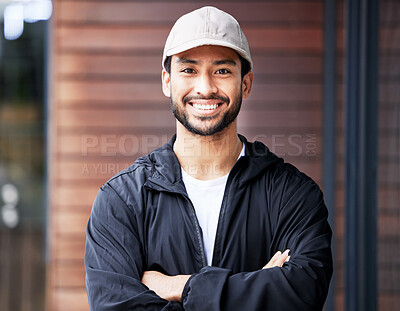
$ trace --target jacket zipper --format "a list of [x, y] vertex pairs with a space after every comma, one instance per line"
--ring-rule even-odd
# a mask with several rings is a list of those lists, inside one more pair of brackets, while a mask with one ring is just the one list
[[200, 228], [200, 227], [197, 216], [196, 215], [194, 206], [190, 199], [184, 194], [182, 194], [189, 203], [191, 207], [192, 211], [192, 218], [194, 219], [196, 235], [199, 243], [200, 247], [201, 254], [203, 267], [206, 266], [207, 266], [207, 261], [204, 250], [204, 243], [201, 235]]
[[211, 265], [215, 265], [217, 260], [216, 252], [217, 244], [219, 249], [220, 238], [222, 227], [222, 222], [224, 217], [225, 209], [226, 202], [228, 194], [228, 179], [227, 181], [223, 198], [219, 215], [218, 220], [217, 228], [216, 230], [214, 246], [213, 251], [212, 261]]
[[222, 229], [222, 224], [226, 208], [226, 203], [228, 195], [229, 195], [231, 184], [233, 181], [233, 173], [235, 168], [241, 160], [241, 158], [239, 158], [237, 162], [234, 165], [229, 174], [226, 184], [222, 202], [220, 211], [218, 219], [218, 223], [215, 238], [212, 260], [212, 261], [211, 265], [217, 265], [220, 263], [216, 261], [221, 259], [216, 256], [216, 251], [217, 247], [220, 248], [220, 241], [221, 237], [220, 237]]
[[[186, 193], [178, 191], [173, 191], [164, 188], [164, 191], [171, 193], [179, 194], [183, 196], [188, 202], [191, 207], [192, 213], [192, 219], [194, 219], [195, 228], [196, 234], [199, 244], [203, 267], [207, 265], [207, 261], [204, 250], [204, 245], [200, 230], [200, 226], [196, 215], [194, 206], [190, 199], [186, 194]], [[146, 188], [152, 189], [147, 186]]]

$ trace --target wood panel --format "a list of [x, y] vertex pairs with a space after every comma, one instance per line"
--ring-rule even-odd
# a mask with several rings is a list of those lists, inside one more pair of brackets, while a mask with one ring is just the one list
[[[53, 221], [54, 225], [53, 230], [54, 234], [59, 238], [62, 238], [63, 235], [73, 235], [79, 238], [84, 238], [85, 234], [86, 225], [88, 221], [88, 211], [82, 210], [77, 211], [73, 210], [73, 211], [58, 210], [53, 217]], [[81, 250], [81, 256], [83, 256], [84, 250]]]
[[387, 125], [383, 128], [380, 126], [378, 140], [378, 179], [377, 183], [378, 187], [378, 262], [385, 262], [378, 267], [378, 280], [379, 310], [396, 310], [400, 304], [400, 261], [399, 257], [400, 231], [400, 120], [399, 97], [400, 49], [400, 36], [400, 3], [396, 1], [382, 1], [380, 15], [379, 74], [379, 123]]
[[[345, 253], [344, 248], [344, 233], [345, 229], [344, 208], [345, 192], [344, 187], [344, 183], [335, 180], [336, 189], [334, 206], [330, 208], [334, 213], [333, 234], [334, 254], [334, 279], [332, 283], [335, 297], [335, 310], [344, 310], [344, 303], [345, 299], [344, 286], [345, 273], [344, 268]], [[338, 22], [336, 39], [336, 51], [337, 55], [336, 72], [338, 76], [337, 80], [336, 99], [337, 110], [335, 116], [331, 116], [335, 119], [336, 125], [336, 132], [337, 134], [335, 144], [336, 162], [335, 164], [336, 178], [340, 178], [343, 182], [344, 171], [344, 159], [343, 155], [344, 145], [344, 110], [343, 106], [344, 100], [344, 82], [343, 77], [344, 59], [343, 57], [345, 45], [344, 40], [345, 36], [343, 26], [344, 12], [343, 1], [338, 1], [338, 7], [336, 17]]]
[[[162, 50], [169, 31], [170, 27], [166, 26], [137, 26], [133, 27], [125, 26], [108, 27], [104, 25], [84, 25], [80, 26], [61, 26], [56, 37], [60, 42], [60, 49], [70, 50], [97, 51], [103, 49], [107, 51], [130, 51], [134, 50], [145, 51], [153, 49]], [[304, 51], [322, 51], [322, 31], [319, 29], [299, 28], [287, 29], [282, 28], [274, 29], [264, 28], [252, 26], [252, 27], [243, 27], [250, 46], [255, 50], [259, 49], [273, 51], [285, 50], [289, 52]], [[263, 37], [263, 41], [258, 39]]]
[[64, 102], [69, 101], [109, 101], [111, 103], [116, 100], [123, 100], [128, 101], [134, 98], [139, 101], [142, 100], [165, 101], [164, 95], [162, 93], [160, 84], [157, 88], [157, 83], [147, 83], [138, 81], [134, 83], [129, 81], [83, 81], [76, 80], [72, 81], [59, 81], [59, 88], [58, 99]]
[[86, 292], [84, 288], [74, 289], [63, 288], [59, 288], [52, 291], [51, 296], [53, 299], [51, 305], [51, 310], [64, 311], [68, 311], [72, 310], [77, 311], [85, 311], [89, 310], [89, 307]]
[[54, 191], [54, 195], [57, 199], [56, 206], [60, 207], [64, 206], [68, 207], [72, 207], [77, 206], [75, 207], [81, 208], [84, 206], [89, 206], [89, 210], [93, 203], [99, 189], [97, 186], [92, 186], [88, 185], [87, 187], [83, 188], [78, 186], [64, 187], [57, 187]]
[[[399, 47], [399, 6], [397, 1], [381, 1], [380, 8], [380, 15], [379, 78], [379, 123], [378, 154], [378, 206], [378, 253], [378, 310], [395, 310], [400, 304], [400, 290], [399, 286], [400, 266], [398, 250], [399, 238], [399, 191], [400, 187], [399, 152], [398, 118], [399, 114], [398, 105], [398, 73], [400, 68]], [[344, 256], [343, 229], [344, 221], [343, 217], [344, 211], [344, 172], [343, 167], [337, 192], [337, 205], [335, 211], [336, 216], [335, 249], [335, 268], [336, 273], [335, 288], [337, 293], [343, 292], [344, 284]], [[340, 166], [344, 167], [345, 153], [343, 135], [344, 131], [343, 104], [342, 92], [338, 92], [338, 102], [341, 110], [338, 115], [337, 160]], [[343, 58], [338, 58], [338, 73], [343, 78]], [[343, 305], [344, 295], [336, 301], [341, 304], [335, 308], [339, 310]], [[338, 41], [342, 41], [344, 37], [344, 32], [341, 25]], [[339, 16], [343, 17], [343, 6], [339, 11]], [[343, 55], [342, 44], [338, 52]]]
[[[171, 24], [182, 15], [203, 5], [198, 2], [194, 2], [170, 1], [161, 11], [159, 2], [144, 2], [138, 3], [132, 2], [126, 3], [122, 6], [108, 1], [103, 2], [95, 1], [64, 1], [60, 2], [60, 13], [59, 22], [116, 24], [119, 23], [142, 23], [144, 22], [157, 24], [166, 22]], [[302, 3], [297, 1], [273, 2], [254, 2], [224, 1], [216, 4], [218, 8], [225, 10], [237, 18], [241, 24], [258, 22], [263, 24], [272, 22], [280, 24], [293, 22], [314, 23], [320, 23], [322, 18], [322, 3], [318, 1]]]
[[[83, 259], [82, 255], [82, 251], [85, 247], [85, 240], [80, 238], [67, 237], [58, 239], [58, 243], [55, 244], [53, 248], [53, 260], [59, 264], [63, 262], [69, 262], [82, 263]], [[82, 288], [85, 284], [81, 278], [81, 284]], [[59, 280], [54, 280], [57, 281]]]
[[83, 261], [80, 261], [79, 264], [74, 263], [72, 264], [68, 264], [58, 265], [55, 272], [56, 274], [56, 285], [55, 283], [56, 288], [77, 288], [82, 289], [82, 281], [85, 277], [85, 270]]

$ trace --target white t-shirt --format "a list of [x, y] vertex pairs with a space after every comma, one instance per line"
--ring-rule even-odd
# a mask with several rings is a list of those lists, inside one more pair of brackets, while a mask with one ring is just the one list
[[[197, 218], [203, 233], [203, 241], [208, 265], [211, 266], [216, 233], [220, 210], [226, 185], [227, 180], [229, 173], [216, 179], [208, 180], [199, 180], [192, 177], [181, 168], [183, 181], [185, 185], [187, 193], [194, 206]], [[244, 143], [238, 159], [245, 154]]]

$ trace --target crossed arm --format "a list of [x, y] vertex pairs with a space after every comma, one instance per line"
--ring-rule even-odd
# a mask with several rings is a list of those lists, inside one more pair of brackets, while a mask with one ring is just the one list
[[[291, 254], [290, 263], [283, 265], [286, 254], [277, 253], [264, 268], [256, 271], [234, 273], [229, 269], [207, 266], [192, 275], [167, 276], [154, 271], [143, 272], [146, 266], [142, 260], [141, 246], [136, 228], [131, 226], [137, 222], [135, 216], [116, 193], [108, 187], [103, 187], [96, 199], [88, 225], [85, 258], [87, 293], [91, 310], [135, 310], [139, 309], [172, 311], [195, 308], [205, 310], [263, 310], [267, 309], [276, 310], [321, 311], [325, 300], [332, 271], [332, 260], [330, 247], [331, 231], [327, 221], [327, 211], [319, 191], [313, 191], [307, 188], [312, 186], [306, 184], [301, 190], [309, 195], [296, 195], [281, 209], [274, 230], [274, 240], [270, 246], [271, 250], [290, 248]], [[123, 228], [124, 234], [120, 235]]]
[[[164, 299], [171, 301], [176, 301], [180, 302], [183, 291], [186, 283], [190, 277], [190, 275], [184, 275], [168, 276], [156, 271], [145, 271], [142, 278], [142, 283], [146, 285], [150, 289], [154, 291], [157, 295]], [[262, 269], [267, 269], [275, 267], [281, 267], [285, 261], [289, 261], [290, 258], [289, 253], [289, 249], [283, 252], [278, 251], [271, 259]]]

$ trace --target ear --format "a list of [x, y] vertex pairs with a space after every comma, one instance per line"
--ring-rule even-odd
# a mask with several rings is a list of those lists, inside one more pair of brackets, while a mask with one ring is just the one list
[[162, 88], [163, 92], [166, 97], [170, 97], [170, 75], [164, 68], [162, 71]]
[[252, 71], [250, 71], [243, 77], [242, 82], [242, 96], [243, 98], [247, 98], [250, 94], [252, 88], [254, 77], [254, 75]]

